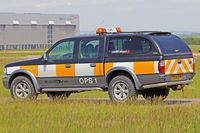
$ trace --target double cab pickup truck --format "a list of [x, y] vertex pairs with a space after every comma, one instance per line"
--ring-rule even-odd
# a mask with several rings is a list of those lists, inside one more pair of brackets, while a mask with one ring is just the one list
[[68, 97], [72, 93], [94, 90], [99, 89], [107, 91], [112, 101], [119, 102], [123, 102], [132, 99], [136, 99], [140, 94], [147, 99], [157, 97], [164, 99], [168, 96], [170, 89], [175, 90], [180, 90], [186, 85], [192, 82], [195, 73], [194, 71], [195, 67], [193, 55], [190, 49], [184, 41], [175, 35], [169, 32], [151, 31], [129, 32], [122, 32], [121, 28], [116, 28], [98, 28], [96, 31], [97, 35], [85, 36], [79, 36], [63, 39], [54, 44], [41, 58], [15, 62], [6, 65], [4, 70], [3, 83], [5, 87], [9, 89], [12, 97], [19, 100], [36, 99], [39, 93], [40, 94], [46, 93], [48, 97], [52, 98], [61, 97]]

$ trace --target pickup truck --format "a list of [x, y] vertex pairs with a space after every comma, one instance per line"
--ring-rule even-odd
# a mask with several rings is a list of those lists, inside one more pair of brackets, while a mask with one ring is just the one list
[[98, 28], [96, 32], [98, 35], [86, 36], [80, 36], [63, 39], [54, 44], [41, 58], [22, 61], [11, 63], [6, 65], [4, 70], [3, 83], [6, 88], [10, 89], [11, 95], [14, 99], [22, 100], [31, 99], [36, 99], [39, 94], [46, 93], [48, 97], [52, 98], [61, 97], [67, 97], [72, 93], [100, 89], [107, 91], [112, 101], [119, 102], [123, 102], [132, 99], [136, 99], [140, 94], [147, 99], [157, 97], [164, 99], [168, 96], [170, 89], [176, 90], [180, 90], [187, 84], [191, 83], [195, 73], [194, 71], [195, 67], [193, 55], [190, 49], [183, 40], [169, 32], [151, 31], [129, 32], [122, 32], [120, 28], [114, 28], [110, 29], [106, 28]]

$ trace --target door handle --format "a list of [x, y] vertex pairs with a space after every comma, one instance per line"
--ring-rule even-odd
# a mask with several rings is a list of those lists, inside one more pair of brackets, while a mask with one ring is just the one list
[[70, 64], [65, 64], [67, 65], [64, 67], [69, 68], [72, 66]]
[[91, 67], [96, 67], [96, 64], [95, 63], [91, 63], [90, 66]]

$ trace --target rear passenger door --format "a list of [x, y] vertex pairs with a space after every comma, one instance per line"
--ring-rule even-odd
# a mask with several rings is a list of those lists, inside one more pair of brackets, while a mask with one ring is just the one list
[[80, 38], [78, 42], [79, 46], [78, 59], [78, 64], [75, 65], [75, 72], [77, 80], [76, 79], [76, 84], [80, 86], [87, 87], [95, 87], [100, 86], [104, 84], [103, 69], [103, 57], [104, 41], [104, 37], [103, 37], [97, 36], [99, 37], [94, 37]]

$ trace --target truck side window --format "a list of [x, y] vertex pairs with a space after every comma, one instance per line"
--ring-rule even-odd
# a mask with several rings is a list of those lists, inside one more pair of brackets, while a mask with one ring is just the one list
[[109, 42], [108, 50], [108, 54], [109, 56], [113, 56], [117, 55], [120, 56], [126, 56], [143, 55], [153, 55], [158, 54], [158, 53], [153, 44], [148, 40], [144, 38], [140, 37], [120, 37], [116, 38], [111, 38]]
[[74, 48], [75, 42], [73, 41], [65, 41], [60, 43], [51, 50], [48, 55], [48, 59], [53, 60], [68, 60], [73, 58]]
[[84, 40], [81, 40], [80, 43], [80, 47], [79, 58], [97, 58], [98, 56], [99, 47], [100, 41], [99, 39], [89, 39]]
[[135, 37], [134, 39], [133, 37], [132, 44], [134, 44], [130, 46], [130, 50], [131, 48], [133, 52], [133, 54], [151, 54], [152, 50], [153, 52], [153, 47], [152, 43], [148, 40], [144, 38], [139, 37]]

